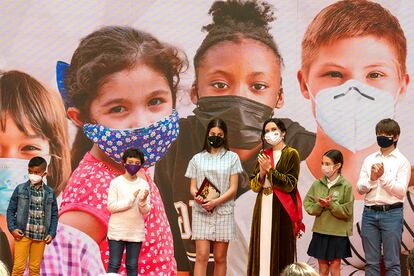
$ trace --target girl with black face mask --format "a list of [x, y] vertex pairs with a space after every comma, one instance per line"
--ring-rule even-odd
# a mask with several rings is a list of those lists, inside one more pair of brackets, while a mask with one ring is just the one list
[[213, 243], [213, 251], [215, 263], [214, 270], [214, 275], [226, 275], [226, 264], [227, 252], [229, 241], [233, 240], [235, 235], [234, 204], [234, 198], [237, 192], [238, 174], [243, 171], [240, 160], [237, 154], [228, 149], [227, 128], [225, 122], [220, 119], [213, 119], [208, 124], [205, 136], [203, 150], [195, 155], [189, 162], [185, 176], [191, 179], [190, 192], [194, 198], [194, 202], [192, 212], [192, 240], [195, 240], [196, 248], [196, 259], [194, 271], [194, 275], [205, 275], [210, 253], [210, 243]]
[[[192, 240], [191, 219], [192, 199], [188, 193], [189, 180], [184, 177], [187, 164], [203, 145], [204, 134], [210, 121], [214, 118], [221, 118], [227, 123], [229, 144], [230, 149], [239, 155], [244, 171], [239, 175], [237, 197], [245, 193], [249, 190], [249, 177], [255, 167], [257, 154], [261, 148], [261, 129], [264, 121], [272, 117], [274, 111], [282, 107], [284, 103], [281, 76], [283, 60], [276, 43], [270, 32], [271, 24], [275, 18], [271, 5], [263, 1], [248, 1], [230, 0], [226, 1], [214, 1], [209, 11], [213, 21], [202, 28], [207, 33], [193, 59], [195, 78], [190, 94], [192, 102], [196, 107], [191, 115], [180, 119], [180, 133], [164, 157], [157, 162], [154, 177], [162, 195], [173, 234], [175, 257], [179, 271], [190, 271], [188, 259], [192, 267], [195, 254], [195, 246]], [[243, 208], [238, 214], [246, 214], [246, 218], [237, 219], [238, 237], [231, 246], [240, 254], [232, 254], [233, 261], [229, 261], [229, 273], [237, 275], [244, 274], [246, 265], [249, 230], [247, 226], [251, 218], [252, 208], [250, 202], [241, 202], [237, 208]], [[281, 118], [288, 130], [285, 140], [288, 144], [298, 150], [301, 160], [305, 160], [314, 146], [315, 136], [297, 123], [287, 118]], [[212, 272], [209, 265], [208, 276]]]

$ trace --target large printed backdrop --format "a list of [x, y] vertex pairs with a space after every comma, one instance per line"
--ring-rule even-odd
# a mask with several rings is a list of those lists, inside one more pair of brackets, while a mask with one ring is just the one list
[[[55, 68], [57, 60], [69, 61], [81, 38], [101, 26], [108, 25], [128, 25], [151, 33], [160, 39], [182, 48], [186, 53], [191, 61], [197, 48], [205, 36], [201, 31], [202, 26], [208, 24], [211, 20], [207, 13], [213, 1], [200, 0], [196, 1], [185, 0], [177, 1], [151, 1], [147, 0], [135, 1], [53, 1], [49, 0], [37, 1], [1, 1], [2, 16], [0, 18], [0, 70], [18, 69], [29, 73], [56, 91]], [[305, 99], [300, 92], [296, 74], [300, 66], [301, 49], [300, 45], [305, 29], [315, 15], [324, 7], [336, 1], [288, 0], [270, 1], [276, 9], [277, 20], [272, 25], [271, 31], [278, 45], [284, 60], [283, 81], [285, 96], [285, 106], [276, 112], [276, 116], [291, 118], [309, 130], [316, 131], [316, 123], [311, 111], [311, 102]], [[414, 58], [412, 52], [414, 40], [414, 2], [409, 0], [389, 1], [377, 1], [398, 17], [408, 42], [407, 68], [409, 74], [414, 72]], [[414, 97], [411, 83], [405, 95], [398, 102], [395, 118], [400, 124], [402, 131], [399, 148], [408, 158], [414, 164], [414, 146], [411, 142], [414, 130], [411, 120]], [[183, 76], [177, 106], [180, 116], [185, 117], [191, 114], [194, 107], [189, 98], [189, 92], [194, 76], [194, 71], [191, 66]], [[237, 274], [243, 267], [243, 262], [231, 260], [245, 260], [245, 251], [229, 248], [237, 253], [229, 261], [229, 273]], [[306, 256], [307, 242], [306, 238], [298, 242], [299, 258], [308, 262]], [[249, 233], [249, 224], [240, 223], [241, 232]], [[354, 220], [359, 221], [361, 211], [357, 206]], [[414, 225], [414, 217], [407, 216], [408, 225]], [[310, 232], [312, 218], [305, 219]], [[75, 128], [71, 126], [70, 135], [72, 140], [75, 134]], [[360, 265], [358, 260], [351, 260], [351, 262]], [[404, 231], [405, 239], [411, 239]], [[414, 244], [407, 243], [408, 247], [413, 248]]]

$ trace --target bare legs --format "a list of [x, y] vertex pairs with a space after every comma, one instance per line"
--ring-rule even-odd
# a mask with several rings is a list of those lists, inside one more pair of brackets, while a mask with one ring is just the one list
[[[194, 276], [202, 276], [206, 275], [206, 272], [209, 258], [210, 248], [210, 241], [206, 240], [196, 240], [196, 259], [194, 271]], [[213, 252], [215, 265], [214, 268], [214, 276], [225, 276], [227, 268], [227, 261], [226, 263], [227, 256], [228, 242], [213, 242]]]
[[226, 275], [227, 263], [227, 251], [229, 243], [227, 242], [213, 242], [213, 251], [215, 264], [214, 269], [214, 276], [224, 276]]
[[340, 266], [341, 260], [339, 259], [335, 259], [331, 261], [323, 260], [318, 259], [319, 267], [319, 272], [321, 276], [328, 276], [329, 274], [333, 276], [340, 276]]

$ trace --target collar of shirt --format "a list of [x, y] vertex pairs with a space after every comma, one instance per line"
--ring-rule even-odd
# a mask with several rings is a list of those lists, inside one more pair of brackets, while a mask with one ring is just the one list
[[340, 175], [339, 173], [335, 179], [331, 181], [331, 180], [328, 179], [330, 178], [326, 178], [327, 180], [327, 185], [330, 186], [331, 186], [337, 183], [338, 179], [339, 180]]
[[43, 189], [43, 187], [45, 184], [44, 185], [43, 180], [40, 185], [35, 185], [32, 183], [30, 183], [30, 187], [37, 190]]
[[401, 154], [398, 148], [395, 148], [394, 150], [387, 155], [383, 155], [381, 151], [382, 150], [378, 150], [375, 155], [375, 157], [387, 158], [388, 157], [399, 157], [400, 154], [401, 156]]

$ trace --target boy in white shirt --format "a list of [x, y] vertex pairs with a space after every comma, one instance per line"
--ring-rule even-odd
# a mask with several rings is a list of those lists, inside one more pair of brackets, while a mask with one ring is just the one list
[[366, 265], [365, 272], [367, 276], [374, 275], [380, 275], [381, 245], [384, 258], [384, 262], [387, 275], [401, 275], [400, 262], [400, 251], [403, 227], [403, 204], [405, 197], [411, 172], [410, 162], [406, 159], [396, 147], [400, 133], [400, 128], [397, 122], [392, 119], [383, 119], [376, 126], [377, 142], [380, 148], [380, 150], [366, 157], [363, 163], [357, 186], [358, 192], [365, 195], [365, 206], [362, 217], [361, 237], [366, 259]]

